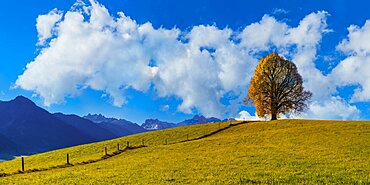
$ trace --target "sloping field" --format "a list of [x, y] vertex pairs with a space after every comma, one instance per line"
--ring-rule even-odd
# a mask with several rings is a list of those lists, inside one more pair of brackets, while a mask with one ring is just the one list
[[[204, 138], [185, 142], [180, 142], [211, 133], [230, 124], [225, 122], [220, 125], [217, 123], [184, 127], [140, 134], [109, 141], [80, 146], [37, 155], [25, 158], [25, 166], [29, 168], [47, 168], [65, 163], [65, 153], [70, 153], [72, 164], [98, 158], [104, 155], [104, 146], [108, 147], [108, 153], [113, 153], [117, 148], [117, 143], [122, 143], [123, 148], [126, 141], [130, 141], [130, 145], [140, 146], [143, 138], [147, 147], [128, 150], [109, 158], [93, 163], [63, 168], [57, 168], [44, 171], [21, 174], [16, 174], [0, 178], [0, 184], [177, 184], [249, 184], [256, 183], [329, 184], [370, 184], [370, 122], [313, 121], [303, 120], [279, 120], [281, 121], [245, 123], [233, 126]], [[20, 159], [3, 163], [0, 163], [0, 173], [8, 174], [20, 169]]]

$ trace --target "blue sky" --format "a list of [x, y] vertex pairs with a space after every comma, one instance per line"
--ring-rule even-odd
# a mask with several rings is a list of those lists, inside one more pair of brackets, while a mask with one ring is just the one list
[[[91, 6], [88, 0], [85, 5], [76, 5], [74, 0], [36, 1], [17, 0], [4, 2], [0, 9], [1, 28], [0, 33], [1, 40], [0, 61], [0, 99], [5, 100], [12, 99], [19, 94], [28, 97], [51, 112], [73, 113], [83, 115], [90, 113], [102, 113], [108, 116], [120, 117], [140, 123], [149, 118], [157, 118], [168, 121], [180, 121], [195, 114], [204, 114], [208, 116], [235, 117], [241, 110], [247, 110], [250, 114], [254, 114], [254, 108], [243, 106], [240, 102], [244, 95], [242, 91], [247, 89], [251, 72], [259, 57], [265, 53], [277, 50], [290, 59], [301, 59], [307, 63], [298, 65], [304, 73], [313, 74], [310, 70], [319, 70], [321, 77], [305, 76], [309, 89], [317, 94], [304, 117], [323, 119], [369, 119], [370, 112], [368, 91], [370, 85], [366, 78], [370, 77], [360, 69], [369, 66], [370, 44], [362, 43], [370, 34], [365, 23], [370, 17], [367, 8], [370, 4], [366, 1], [257, 1], [253, 2], [241, 1], [224, 1], [198, 0], [176, 1], [164, 0], [150, 1], [124, 0], [116, 1], [100, 0], [96, 5], [95, 10], [107, 10], [115, 25], [114, 29], [125, 26], [118, 25], [118, 12], [123, 12], [138, 28], [149, 21], [152, 25], [142, 37], [151, 38], [159, 45], [163, 43], [170, 48], [180, 48], [194, 49], [192, 42], [199, 43], [199, 48], [212, 48], [217, 52], [234, 44], [242, 51], [227, 50], [246, 62], [229, 60], [229, 64], [245, 66], [246, 76], [240, 76], [239, 80], [228, 80], [230, 74], [239, 74], [236, 68], [227, 68], [229, 73], [223, 73], [226, 69], [217, 57], [221, 59], [223, 55], [212, 56], [214, 51], [206, 52], [211, 58], [201, 57], [195, 54], [185, 59], [180, 57], [183, 53], [176, 55], [172, 51], [147, 44], [140, 44], [143, 38], [138, 38], [139, 45], [113, 43], [106, 39], [99, 44], [112, 48], [119, 47], [118, 51], [128, 51], [127, 55], [134, 55], [129, 59], [154, 63], [153, 67], [158, 67], [159, 71], [149, 77], [139, 69], [132, 70], [123, 67], [120, 74], [106, 74], [99, 76], [105, 82], [98, 82], [80, 69], [79, 75], [73, 76], [76, 81], [68, 79], [66, 74], [57, 70], [64, 65], [82, 68], [110, 64], [120, 66], [135, 66], [136, 63], [124, 63], [125, 58], [109, 52], [105, 55], [113, 58], [109, 61], [101, 61], [105, 64], [90, 63], [81, 55], [81, 63], [67, 64], [63, 60], [53, 66], [57, 72], [48, 74], [53, 68], [43, 72], [47, 58], [37, 59], [44, 50], [49, 56], [59, 54], [51, 51], [51, 40], [65, 39], [78, 40], [75, 35], [62, 34], [60, 23], [67, 22], [66, 12], [78, 11]], [[251, 37], [249, 33], [263, 30], [271, 24], [284, 27], [285, 34], [304, 26], [301, 22], [312, 13], [311, 19], [307, 18], [307, 24], [318, 25], [317, 32], [312, 31], [312, 38], [318, 38], [317, 42], [306, 42], [302, 35], [283, 36], [268, 36], [255, 40], [259, 35]], [[40, 40], [40, 31], [36, 28], [37, 18], [41, 15], [45, 15], [56, 8], [55, 14], [61, 17], [53, 27], [52, 35], [43, 34], [46, 38], [43, 44], [38, 44]], [[227, 41], [213, 40], [206, 43], [205, 38], [212, 34], [226, 34], [231, 34]], [[183, 66], [189, 67], [189, 71], [179, 71], [182, 75], [172, 76], [163, 69], [172, 70]], [[210, 66], [207, 62], [197, 67], [193, 60], [215, 60], [219, 66]], [[346, 67], [360, 59], [363, 66], [351, 71]], [[116, 90], [106, 90], [116, 87], [110, 85], [112, 79], [124, 79]], [[26, 65], [34, 60], [39, 64], [26, 74]], [[189, 94], [178, 89], [183, 86], [201, 92]], [[79, 87], [77, 91], [60, 87], [66, 84]], [[216, 75], [209, 71], [191, 72], [195, 69], [207, 70], [211, 67]], [[82, 14], [88, 23], [91, 16], [91, 12]], [[172, 64], [168, 60], [178, 59], [184, 63]], [[66, 51], [63, 55], [77, 55], [72, 51]], [[129, 75], [118, 76], [127, 71], [134, 71]], [[148, 50], [151, 55], [136, 54]], [[175, 34], [179, 32], [175, 39], [165, 34]], [[356, 25], [357, 29], [347, 30], [351, 25]], [[97, 59], [96, 52], [91, 52], [90, 56]], [[136, 87], [138, 81], [149, 81]], [[60, 89], [61, 95], [50, 93]], [[112, 35], [124, 33], [113, 30]], [[348, 65], [339, 66], [343, 61], [347, 61]], [[17, 81], [22, 74], [25, 79]], [[61, 76], [52, 76], [59, 71]], [[258, 23], [260, 27], [249, 27]], [[201, 76], [203, 72], [211, 77]], [[41, 26], [48, 23], [39, 21]], [[314, 51], [314, 56], [306, 54]], [[321, 84], [316, 88], [311, 84]], [[138, 46], [138, 50], [129, 47]], [[50, 84], [45, 79], [50, 77]], [[75, 5], [77, 10], [70, 9]], [[264, 41], [267, 45], [259, 45]], [[355, 91], [363, 92], [356, 95]], [[151, 35], [157, 30], [157, 35]], [[205, 25], [204, 29], [198, 25]], [[353, 39], [349, 34], [353, 32]], [[168, 58], [158, 57], [164, 55]], [[210, 86], [207, 82], [215, 84]]]

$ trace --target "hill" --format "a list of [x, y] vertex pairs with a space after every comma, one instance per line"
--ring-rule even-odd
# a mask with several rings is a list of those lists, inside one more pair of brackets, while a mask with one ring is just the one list
[[68, 147], [116, 138], [136, 133], [145, 132], [146, 130], [134, 123], [122, 119], [106, 118], [100, 115], [100, 119], [105, 118], [100, 122], [93, 122], [97, 119], [90, 120], [74, 115], [67, 115], [60, 113], [52, 114], [40, 107], [30, 100], [22, 96], [18, 96], [14, 100], [8, 101], [0, 101], [0, 160], [7, 160], [11, 159], [15, 156], [24, 155], [28, 155]]
[[[362, 122], [291, 120], [282, 120], [270, 122], [256, 122], [246, 123], [235, 125], [239, 122], [229, 122], [195, 125], [133, 135], [117, 139], [58, 150], [25, 158], [27, 169], [34, 168], [40, 170], [65, 163], [65, 156], [68, 152], [71, 157], [71, 162], [74, 166], [64, 168], [50, 169], [45, 171], [14, 175], [0, 178], [3, 183], [36, 184], [74, 184], [174, 184], [249, 184], [254, 183], [261, 184], [283, 183], [298, 184], [366, 184], [370, 183], [370, 139], [370, 122]], [[110, 155], [117, 150], [117, 144], [125, 145], [128, 140], [131, 146], [141, 145], [143, 138], [147, 147], [134, 149], [130, 149], [106, 159], [84, 165], [82, 161], [101, 159], [106, 146]], [[20, 169], [20, 159], [0, 163], [0, 173], [8, 173], [15, 172]], [[236, 126], [227, 127], [231, 123]], [[226, 128], [217, 132], [218, 128]]]
[[17, 148], [15, 143], [11, 141], [6, 137], [1, 134], [0, 135], [0, 162], [2, 158], [4, 160], [8, 160], [12, 159], [14, 154], [18, 153]]
[[3, 137], [2, 142], [7, 147], [1, 148], [1, 155], [29, 154], [62, 148], [97, 141], [74, 127], [63, 122], [45, 110], [37, 106], [30, 100], [19, 95], [16, 99], [9, 101], [0, 101], [0, 135]]

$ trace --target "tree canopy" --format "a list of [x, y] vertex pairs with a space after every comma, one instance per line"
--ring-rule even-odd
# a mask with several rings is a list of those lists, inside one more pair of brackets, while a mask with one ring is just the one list
[[276, 120], [278, 115], [288, 112], [292, 112], [296, 113], [301, 112], [307, 107], [306, 101], [310, 99], [313, 93], [304, 90], [302, 77], [298, 72], [296, 65], [292, 62], [283, 58], [274, 52], [261, 59], [258, 64], [254, 72], [254, 75], [251, 80], [247, 98], [246, 100], [255, 104], [257, 114], [259, 117], [263, 117], [267, 115], [271, 115], [271, 120]]

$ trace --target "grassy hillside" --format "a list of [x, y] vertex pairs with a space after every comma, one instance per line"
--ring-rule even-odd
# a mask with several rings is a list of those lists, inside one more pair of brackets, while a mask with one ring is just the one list
[[[31, 156], [25, 158], [25, 169], [38, 169], [49, 168], [55, 166], [66, 164], [66, 154], [68, 153], [70, 157], [70, 163], [74, 164], [99, 159], [105, 154], [105, 146], [109, 155], [117, 151], [117, 144], [119, 144], [121, 149], [125, 148], [128, 141], [130, 146], [138, 146], [143, 144], [143, 140], [145, 146], [152, 147], [166, 144], [166, 139], [168, 145], [200, 137], [213, 132], [220, 128], [224, 128], [235, 122], [223, 122], [221, 123], [215, 123], [198, 125], [169, 129], [153, 132], [142, 133], [102, 142], [89, 144], [53, 151]], [[14, 160], [0, 163], [0, 174], [3, 173], [7, 174], [16, 172], [21, 169], [21, 159], [16, 159]]]
[[[143, 139], [148, 147], [132, 150], [128, 150], [114, 157], [94, 163], [46, 171], [14, 175], [6, 177], [0, 177], [0, 184], [12, 183], [27, 184], [91, 184], [120, 184], [124, 183], [137, 184], [187, 184], [238, 184], [261, 183], [291, 183], [312, 184], [323, 183], [370, 184], [370, 122], [311, 121], [303, 120], [281, 120], [281, 121], [249, 123], [231, 127], [208, 137], [193, 141], [183, 142], [189, 133], [189, 139], [213, 132], [219, 128], [218, 123], [177, 128], [154, 132], [144, 133], [109, 141], [69, 148], [32, 156], [26, 158], [26, 168], [45, 168], [65, 163], [65, 154], [70, 153], [71, 163], [75, 163], [99, 158], [103, 155], [104, 147], [108, 147], [110, 153], [115, 152], [117, 143], [123, 145], [129, 140], [131, 145], [140, 145]], [[0, 163], [0, 173], [10, 173], [20, 169], [20, 159], [7, 162]], [[222, 123], [221, 127], [226, 127], [229, 123]], [[163, 145], [167, 138], [168, 145]], [[180, 143], [170, 144], [176, 142]]]

